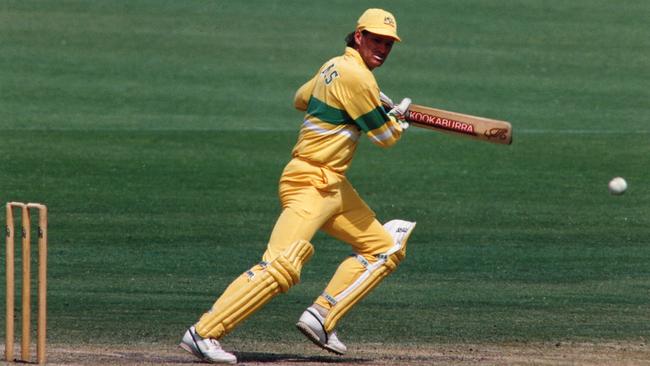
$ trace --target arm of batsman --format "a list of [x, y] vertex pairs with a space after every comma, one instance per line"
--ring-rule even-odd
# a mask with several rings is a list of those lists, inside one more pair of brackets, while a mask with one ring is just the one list
[[394, 107], [394, 103], [387, 95], [380, 91], [380, 99], [381, 103], [389, 108], [393, 108]]

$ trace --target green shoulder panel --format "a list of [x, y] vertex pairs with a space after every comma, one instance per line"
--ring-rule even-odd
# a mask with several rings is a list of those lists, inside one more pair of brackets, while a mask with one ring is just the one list
[[350, 124], [355, 123], [345, 110], [339, 109], [328, 105], [324, 102], [312, 96], [309, 101], [306, 113], [317, 118], [322, 121], [333, 124]]

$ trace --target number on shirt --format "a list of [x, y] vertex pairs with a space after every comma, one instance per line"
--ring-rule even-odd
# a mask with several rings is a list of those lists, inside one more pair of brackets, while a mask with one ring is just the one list
[[324, 79], [326, 85], [329, 85], [333, 80], [339, 76], [338, 72], [334, 69], [335, 65], [336, 64], [331, 64], [321, 72], [321, 75]]

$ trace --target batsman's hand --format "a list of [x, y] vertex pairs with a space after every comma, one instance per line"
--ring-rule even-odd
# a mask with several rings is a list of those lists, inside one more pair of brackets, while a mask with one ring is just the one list
[[408, 122], [405, 121], [405, 116], [411, 103], [411, 98], [405, 98], [398, 104], [393, 106], [393, 108], [387, 114], [394, 117], [400, 124], [405, 131], [409, 126]]

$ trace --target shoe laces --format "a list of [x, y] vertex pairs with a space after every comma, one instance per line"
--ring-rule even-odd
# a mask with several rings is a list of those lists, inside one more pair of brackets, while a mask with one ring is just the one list
[[210, 338], [204, 340], [204, 344], [208, 347], [209, 350], [213, 351], [222, 350], [222, 349], [219, 342], [216, 339]]

